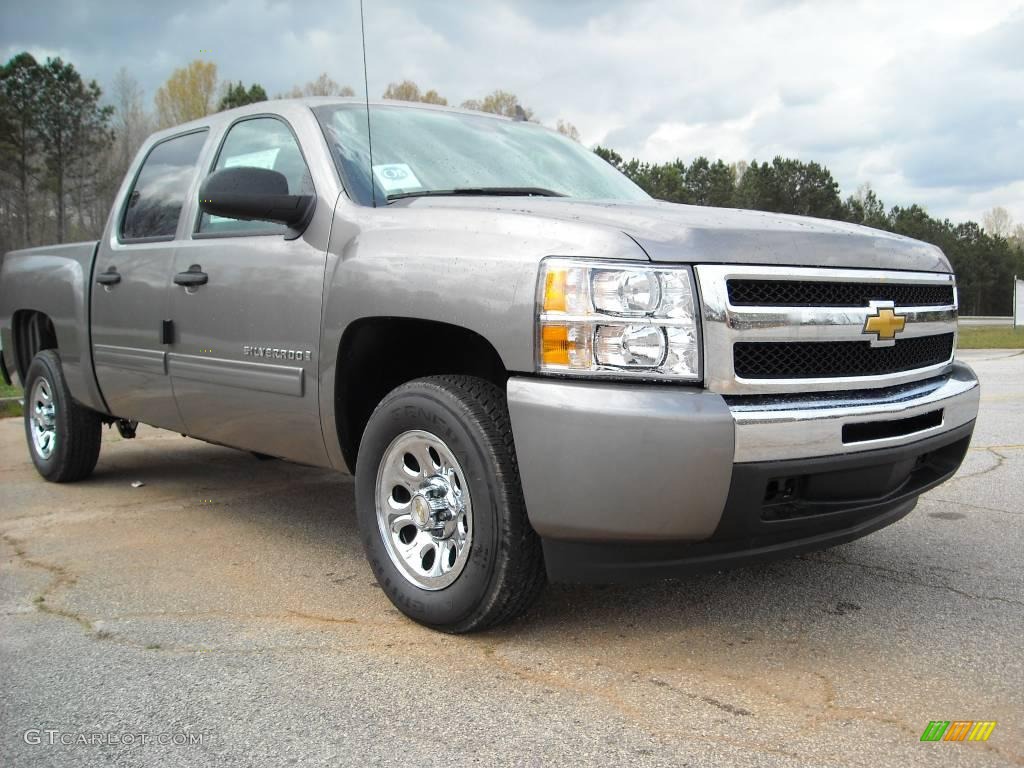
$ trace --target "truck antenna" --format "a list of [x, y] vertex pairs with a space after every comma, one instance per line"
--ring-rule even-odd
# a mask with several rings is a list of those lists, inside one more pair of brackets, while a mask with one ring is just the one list
[[360, 15], [362, 48], [364, 71], [364, 81], [366, 108], [366, 116], [368, 136], [369, 162], [370, 166], [369, 170], [369, 174], [373, 206], [377, 207], [376, 198], [376, 186], [374, 182], [373, 171], [372, 136], [368, 79], [365, 26], [364, 1], [360, 0]]

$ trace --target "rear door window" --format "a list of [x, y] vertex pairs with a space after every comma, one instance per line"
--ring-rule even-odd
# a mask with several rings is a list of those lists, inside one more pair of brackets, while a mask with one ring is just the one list
[[121, 239], [126, 240], [159, 239], [170, 240], [174, 238], [180, 216], [197, 169], [199, 156], [208, 135], [208, 131], [204, 130], [171, 138], [156, 145], [151, 149], [140, 170], [128, 198], [121, 226]]

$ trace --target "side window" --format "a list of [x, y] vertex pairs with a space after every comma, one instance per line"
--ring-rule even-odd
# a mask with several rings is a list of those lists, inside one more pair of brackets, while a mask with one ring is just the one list
[[[288, 194], [314, 195], [311, 177], [296, 141], [288, 126], [281, 120], [273, 118], [255, 118], [237, 123], [229, 131], [220, 151], [214, 171], [226, 168], [245, 166], [273, 170], [282, 174], [288, 180]], [[286, 232], [287, 227], [269, 222], [239, 220], [202, 213], [197, 232], [209, 234]]]
[[128, 199], [121, 226], [122, 239], [159, 238], [173, 239], [181, 212], [196, 170], [199, 155], [209, 133], [205, 130], [176, 137], [162, 142], [153, 147], [144, 161]]

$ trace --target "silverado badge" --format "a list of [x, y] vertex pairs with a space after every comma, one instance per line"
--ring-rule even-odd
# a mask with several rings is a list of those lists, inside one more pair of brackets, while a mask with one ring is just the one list
[[896, 335], [905, 329], [906, 321], [905, 316], [896, 313], [893, 306], [892, 302], [871, 302], [870, 306], [873, 313], [867, 316], [862, 332], [866, 334], [874, 334], [875, 338], [871, 339], [871, 346], [894, 346]]
[[243, 345], [243, 356], [250, 357], [277, 359], [295, 361], [311, 361], [311, 352], [307, 350], [286, 349], [253, 345]]

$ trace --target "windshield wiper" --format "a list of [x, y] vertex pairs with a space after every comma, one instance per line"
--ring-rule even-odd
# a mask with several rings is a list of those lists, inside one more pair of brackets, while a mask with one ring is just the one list
[[458, 188], [443, 190], [425, 190], [392, 194], [385, 197], [388, 203], [399, 199], [419, 197], [442, 196], [528, 196], [565, 197], [566, 195], [549, 189], [534, 187], [478, 187], [476, 188]]

